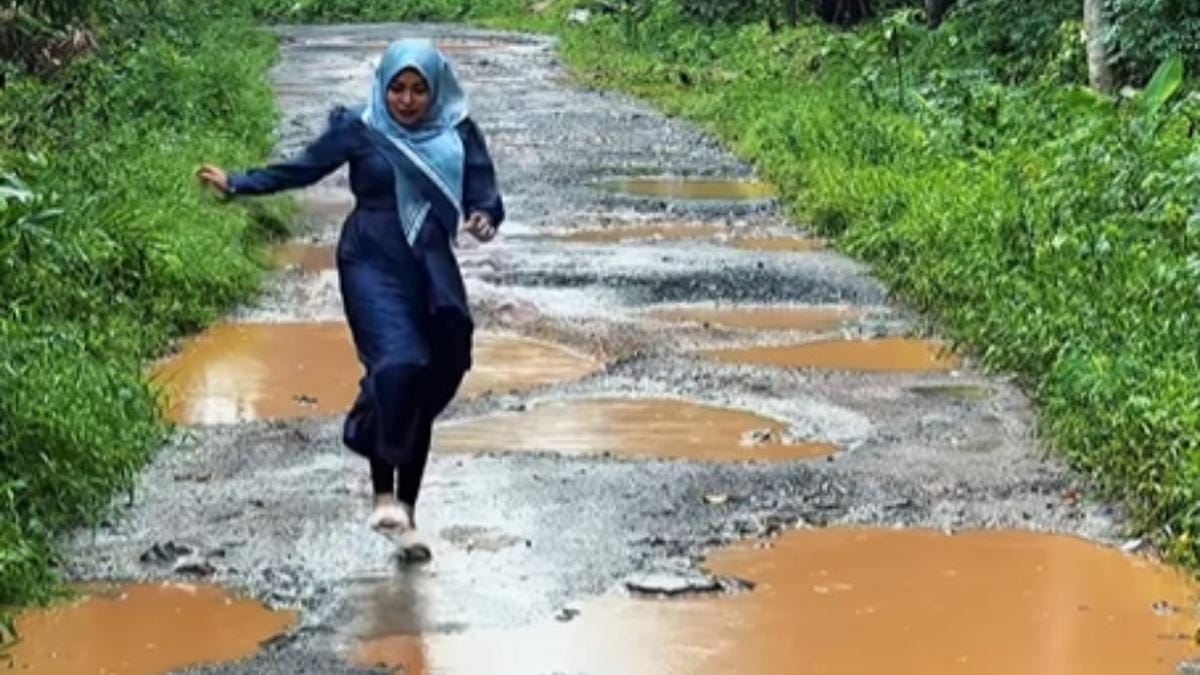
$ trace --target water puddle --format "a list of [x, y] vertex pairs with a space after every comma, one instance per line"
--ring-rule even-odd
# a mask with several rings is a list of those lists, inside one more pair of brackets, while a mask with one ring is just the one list
[[441, 451], [465, 452], [552, 452], [573, 455], [599, 454], [609, 452], [622, 456], [687, 459], [708, 461], [783, 460], [828, 455], [837, 449], [831, 443], [787, 442], [783, 423], [747, 412], [668, 399], [590, 399], [548, 403], [524, 412], [501, 414], [439, 426], [435, 433], [435, 447]]
[[846, 307], [730, 307], [726, 308], [666, 308], [652, 310], [649, 314], [656, 318], [671, 321], [699, 323], [706, 327], [713, 326], [737, 329], [766, 330], [795, 330], [817, 332], [835, 329], [860, 316], [862, 310]]
[[559, 236], [562, 241], [582, 243], [613, 243], [642, 240], [673, 240], [711, 238], [725, 231], [724, 227], [716, 225], [709, 225], [678, 223], [659, 223], [655, 224], [584, 229]]
[[[231, 424], [255, 420], [305, 417], [343, 413], [355, 398], [362, 372], [347, 327], [341, 322], [265, 324], [221, 323], [189, 341], [181, 352], [158, 366], [152, 377], [166, 388], [168, 417], [181, 425]], [[459, 395], [471, 396], [490, 391], [520, 390], [577, 378], [598, 370], [602, 364], [554, 344], [511, 336], [480, 333], [475, 338], [474, 369], [468, 374]]]
[[48, 610], [31, 610], [16, 617], [16, 628], [22, 639], [9, 654], [0, 658], [0, 670], [7, 666], [12, 672], [45, 675], [115, 674], [124, 675], [157, 675], [192, 665], [221, 663], [240, 659], [255, 653], [262, 642], [283, 632], [296, 620], [293, 612], [275, 612], [254, 601], [234, 598], [216, 586], [141, 584], [124, 587], [97, 587], [85, 589], [86, 597]]
[[838, 370], [884, 372], [912, 372], [947, 371], [959, 368], [960, 362], [954, 355], [945, 353], [943, 345], [937, 342], [900, 338], [880, 338], [867, 340], [829, 340], [796, 345], [708, 351], [704, 354], [723, 362], [790, 367], [805, 367]]
[[276, 247], [273, 252], [273, 261], [276, 267], [286, 269], [296, 269], [308, 273], [330, 270], [336, 267], [334, 246], [326, 245], [312, 244], [297, 242], [289, 242]]
[[759, 675], [901, 673], [996, 675], [1172, 675], [1175, 664], [1198, 653], [1191, 639], [1198, 618], [1191, 608], [1199, 588], [1172, 569], [1071, 537], [1019, 532], [970, 532], [951, 536], [925, 531], [830, 529], [787, 533], [767, 549], [745, 544], [711, 556], [709, 570], [755, 581], [756, 590], [745, 594], [676, 600], [642, 600], [612, 597], [582, 605], [580, 613], [521, 629], [383, 636], [364, 640], [352, 656], [355, 664], [404, 667], [406, 675], [487, 673], [498, 675], [552, 672], [657, 675], [722, 675], [739, 671]]
[[751, 237], [739, 236], [731, 240], [731, 246], [743, 250], [769, 252], [807, 252], [825, 249], [825, 242], [818, 239], [798, 237]]
[[774, 193], [769, 185], [757, 181], [729, 179], [683, 179], [631, 178], [598, 182], [596, 186], [605, 191], [625, 194], [634, 196], [690, 200], [755, 200], [773, 197]]
[[599, 371], [604, 365], [597, 360], [554, 343], [526, 338], [485, 333], [476, 336], [473, 355], [474, 365], [460, 389], [460, 395], [471, 397], [485, 394], [513, 392], [532, 389], [552, 384], [576, 380]]

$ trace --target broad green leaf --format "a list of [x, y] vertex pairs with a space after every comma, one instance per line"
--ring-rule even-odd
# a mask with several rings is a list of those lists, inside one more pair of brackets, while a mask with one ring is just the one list
[[1141, 114], [1147, 116], [1154, 116], [1181, 85], [1184, 77], [1184, 64], [1180, 55], [1174, 54], [1164, 61], [1159, 67], [1145, 89], [1138, 97], [1138, 107]]

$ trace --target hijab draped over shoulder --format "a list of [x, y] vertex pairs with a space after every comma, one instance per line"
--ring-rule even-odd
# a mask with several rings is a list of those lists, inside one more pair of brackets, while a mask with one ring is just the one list
[[[428, 179], [452, 206], [458, 220], [462, 218], [461, 210], [464, 167], [464, 147], [456, 126], [468, 117], [467, 99], [450, 64], [429, 39], [406, 39], [392, 42], [385, 51], [376, 69], [370, 97], [362, 112], [362, 121], [399, 151], [400, 155]], [[389, 85], [396, 76], [408, 69], [416, 71], [428, 85], [430, 104], [425, 118], [415, 126], [406, 127], [395, 120], [388, 109], [387, 92]], [[413, 245], [432, 207], [429, 198], [413, 180], [411, 172], [396, 164], [401, 160], [386, 152], [394, 166], [396, 204], [406, 239]], [[459, 226], [457, 221], [444, 224], [453, 231]]]

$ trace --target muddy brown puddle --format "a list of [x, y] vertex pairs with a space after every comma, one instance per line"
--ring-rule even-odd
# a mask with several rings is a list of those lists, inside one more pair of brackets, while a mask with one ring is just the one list
[[785, 425], [778, 421], [743, 411], [668, 399], [583, 399], [548, 403], [520, 413], [506, 413], [442, 425], [436, 428], [434, 442], [436, 450], [444, 452], [550, 452], [572, 455], [611, 453], [622, 456], [689, 459], [710, 461], [783, 460], [827, 455], [837, 450], [834, 444], [811, 442], [789, 442], [784, 439]]
[[642, 240], [674, 240], [715, 237], [726, 230], [723, 226], [707, 224], [667, 223], [652, 223], [654, 224], [614, 226], [599, 228], [587, 228], [557, 236], [564, 241], [582, 243], [615, 243]]
[[273, 262], [276, 267], [287, 269], [296, 269], [308, 273], [334, 269], [336, 265], [334, 247], [330, 245], [313, 244], [300, 242], [289, 242], [275, 247], [272, 253]]
[[[356, 395], [362, 371], [345, 324], [338, 322], [265, 324], [221, 323], [188, 342], [180, 353], [158, 366], [153, 379], [165, 386], [168, 417], [180, 424], [227, 424], [254, 420], [305, 417], [339, 413], [347, 410]], [[585, 376], [600, 369], [601, 363], [551, 343], [498, 334], [480, 333], [475, 336], [474, 365], [459, 392], [463, 396], [527, 389]]]
[[74, 675], [107, 673], [114, 675], [157, 675], [192, 665], [219, 663], [241, 659], [256, 652], [262, 642], [283, 632], [296, 620], [293, 612], [274, 612], [255, 601], [234, 598], [216, 586], [140, 584], [123, 587], [95, 586], [84, 590], [88, 595], [48, 610], [30, 610], [16, 617], [16, 627], [21, 640], [8, 655], [0, 656], [0, 671], [44, 675]]
[[953, 354], [946, 353], [944, 346], [937, 342], [902, 338], [880, 338], [864, 340], [832, 340], [793, 345], [712, 350], [703, 353], [721, 362], [773, 366], [814, 368], [838, 370], [880, 372], [922, 372], [955, 370], [961, 363]]
[[730, 243], [736, 248], [752, 251], [771, 252], [807, 252], [825, 249], [825, 244], [822, 240], [802, 237], [754, 237], [740, 236], [732, 239]]
[[598, 182], [596, 186], [605, 191], [637, 196], [689, 200], [753, 200], [773, 197], [773, 190], [768, 184], [750, 180], [703, 179], [632, 178]]
[[1198, 620], [1193, 608], [1198, 588], [1175, 570], [1071, 537], [1019, 532], [968, 532], [950, 536], [927, 531], [833, 529], [788, 532], [767, 550], [747, 543], [719, 552], [707, 562], [710, 571], [755, 581], [756, 589], [744, 594], [671, 600], [610, 597], [578, 606], [582, 613], [571, 622], [552, 621], [514, 630], [469, 631], [455, 634], [386, 635], [386, 626], [374, 626], [360, 635], [379, 636], [361, 642], [351, 657], [358, 665], [404, 666], [406, 675], [511, 674], [562, 672], [625, 675], [725, 675], [733, 672], [760, 675], [859, 675], [890, 673], [909, 675], [1172, 675], [1175, 664], [1198, 653], [1190, 638]]
[[834, 329], [862, 315], [862, 310], [848, 307], [796, 307], [762, 306], [761, 307], [671, 308], [654, 309], [649, 312], [649, 316], [669, 321], [684, 322], [735, 329], [766, 330], [791, 330], [821, 332]]

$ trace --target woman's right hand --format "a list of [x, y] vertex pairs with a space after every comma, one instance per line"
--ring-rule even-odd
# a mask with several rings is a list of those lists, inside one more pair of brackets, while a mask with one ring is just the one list
[[222, 169], [216, 166], [205, 164], [198, 169], [196, 174], [201, 183], [211, 185], [223, 194], [229, 191], [228, 175]]

